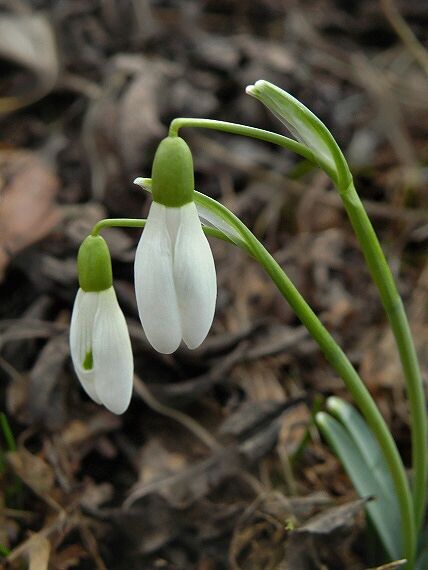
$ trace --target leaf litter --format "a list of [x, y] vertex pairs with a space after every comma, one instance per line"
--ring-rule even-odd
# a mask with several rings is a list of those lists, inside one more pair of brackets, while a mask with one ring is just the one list
[[[192, 353], [181, 348], [172, 357], [152, 353], [140, 328], [133, 290], [133, 258], [139, 231], [114, 228], [105, 232], [112, 254], [118, 296], [129, 322], [136, 364], [134, 399], [127, 414], [118, 418], [96, 407], [80, 390], [70, 365], [67, 340], [70, 312], [77, 285], [75, 256], [80, 242], [99, 218], [144, 215], [148, 200], [131, 184], [135, 176], [149, 176], [154, 149], [174, 116], [208, 116], [280, 131], [281, 126], [244, 93], [244, 86], [262, 77], [281, 85], [308, 104], [332, 129], [351, 161], [359, 190], [385, 247], [411, 318], [424, 376], [428, 375], [426, 355], [428, 205], [425, 169], [427, 124], [426, 76], [422, 65], [399, 39], [380, 5], [365, 0], [350, 8], [340, 2], [315, 0], [303, 8], [290, 0], [280, 3], [263, 0], [233, 6], [226, 2], [41, 2], [7, 3], [0, 20], [10, 24], [0, 43], [0, 61], [8, 72], [0, 94], [15, 104], [3, 108], [0, 153], [0, 363], [2, 407], [16, 439], [16, 450], [10, 450], [0, 433], [1, 553], [7, 568], [144, 568], [196, 570], [277, 568], [283, 570], [399, 568], [400, 560], [381, 567], [382, 558], [366, 551], [364, 499], [358, 499], [338, 462], [314, 430], [311, 418], [317, 397], [347, 394], [291, 311], [258, 267], [229, 245], [213, 242], [219, 285], [217, 312], [212, 332], [204, 345]], [[233, 208], [268, 246], [362, 373], [391, 427], [406, 461], [408, 445], [408, 413], [403, 401], [403, 384], [379, 301], [339, 201], [325, 177], [290, 155], [257, 142], [187, 130], [183, 133], [194, 151], [198, 188]], [[418, 2], [394, 2], [421, 44], [426, 44], [428, 9]], [[12, 33], [23, 38], [21, 44], [6, 41]]]

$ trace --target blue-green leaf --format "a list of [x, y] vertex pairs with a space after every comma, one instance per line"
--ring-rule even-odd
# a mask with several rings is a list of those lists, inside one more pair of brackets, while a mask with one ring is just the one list
[[328, 399], [326, 404], [328, 411], [342, 423], [358, 448], [371, 472], [378, 482], [385, 496], [395, 507], [398, 517], [399, 509], [399, 504], [396, 495], [393, 481], [384, 455], [374, 435], [362, 416], [352, 405], [337, 397], [333, 396]]
[[374, 500], [368, 503], [366, 509], [386, 551], [393, 560], [400, 558], [402, 554], [400, 524], [400, 516], [396, 501], [391, 500], [390, 491], [385, 492], [378, 478], [373, 471], [374, 461], [366, 461], [367, 453], [363, 454], [348, 430], [338, 421], [325, 412], [319, 412], [316, 417], [317, 424], [321, 432], [341, 461], [356, 490], [361, 497], [373, 496]]

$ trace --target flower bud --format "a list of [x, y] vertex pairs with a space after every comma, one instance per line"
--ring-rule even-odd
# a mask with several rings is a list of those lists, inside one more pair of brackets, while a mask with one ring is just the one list
[[155, 155], [152, 170], [152, 192], [154, 201], [168, 207], [180, 207], [194, 200], [194, 178], [192, 154], [186, 142], [180, 137], [175, 136], [163, 139], [159, 145]]
[[109, 289], [113, 285], [111, 259], [108, 247], [104, 239], [100, 236], [95, 236], [89, 235], [82, 243], [79, 249], [77, 263], [80, 288], [86, 292], [99, 292]]

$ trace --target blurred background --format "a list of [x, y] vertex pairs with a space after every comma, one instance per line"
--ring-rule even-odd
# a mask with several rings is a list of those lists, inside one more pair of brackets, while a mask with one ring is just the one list
[[[136, 366], [135, 391], [129, 411], [117, 418], [85, 397], [71, 366], [68, 345], [69, 316], [77, 289], [76, 253], [81, 242], [99, 218], [145, 216], [150, 200], [131, 180], [150, 174], [154, 151], [175, 116], [219, 118], [283, 132], [281, 124], [245, 92], [245, 86], [263, 77], [301, 100], [329, 126], [351, 164], [357, 187], [384, 246], [409, 313], [425, 379], [428, 373], [428, 190], [428, 42], [428, 4], [419, 0], [33, 0], [0, 1], [0, 340], [1, 352], [0, 555], [4, 568], [99, 569], [363, 569], [383, 560], [366, 538], [362, 507], [341, 467], [312, 425], [311, 413], [331, 393], [347, 398], [342, 385], [278, 292], [252, 260], [231, 245], [211, 240], [218, 271], [219, 294], [215, 321], [207, 341], [196, 351], [181, 349], [171, 356], [158, 355], [147, 343], [139, 322], [133, 287], [133, 261], [139, 230], [108, 229], [103, 234], [111, 248], [116, 290], [130, 327]], [[183, 129], [182, 133], [193, 151], [198, 189], [231, 208], [269, 248], [358, 368], [388, 421], [406, 461], [409, 454], [408, 415], [399, 365], [379, 301], [338, 197], [326, 176], [298, 157], [267, 144], [210, 131]]]

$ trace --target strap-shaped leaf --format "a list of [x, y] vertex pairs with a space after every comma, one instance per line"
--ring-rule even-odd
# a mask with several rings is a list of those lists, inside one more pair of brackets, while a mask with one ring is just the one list
[[[376, 463], [376, 459], [368, 461], [366, 459], [368, 452], [363, 455], [347, 428], [334, 418], [325, 412], [319, 412], [316, 417], [317, 424], [322, 434], [340, 459], [358, 494], [362, 497], [373, 496], [374, 500], [368, 503], [366, 509], [386, 551], [393, 560], [400, 558], [402, 554], [400, 523], [400, 517], [396, 502], [391, 499], [390, 492], [385, 493], [379, 479], [373, 472], [373, 467]], [[358, 429], [355, 424], [351, 427], [354, 431]], [[370, 442], [367, 447], [370, 448]], [[362, 437], [361, 433], [358, 438]]]
[[399, 509], [392, 478], [382, 451], [372, 432], [362, 416], [352, 405], [337, 397], [334, 396], [327, 399], [327, 410], [342, 423], [358, 448], [371, 472], [377, 480], [385, 496], [395, 506], [398, 517]]
[[423, 530], [419, 541], [420, 547], [420, 551], [417, 560], [415, 570], [426, 570], [428, 567], [428, 525]]

